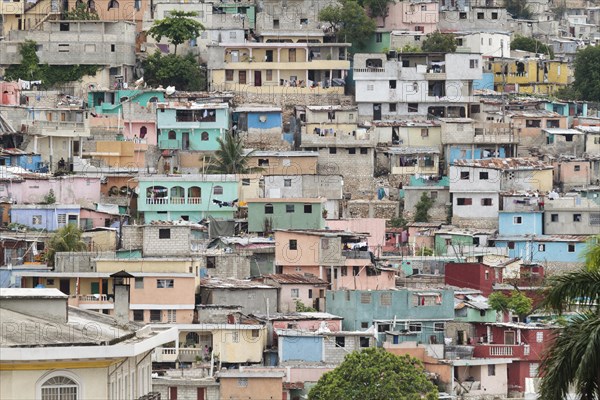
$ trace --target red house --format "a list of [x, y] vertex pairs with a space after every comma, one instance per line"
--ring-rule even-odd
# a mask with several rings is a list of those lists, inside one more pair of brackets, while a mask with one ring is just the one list
[[552, 343], [555, 326], [536, 323], [532, 324], [518, 323], [489, 323], [489, 324], [475, 324], [476, 340], [473, 356], [477, 358], [512, 358], [513, 362], [508, 365], [508, 386], [509, 392], [524, 393], [528, 382], [531, 386], [534, 381], [529, 381], [538, 377], [538, 370], [544, 350]]
[[469, 288], [481, 291], [486, 298], [493, 290], [493, 285], [497, 283], [501, 283], [503, 279], [502, 272], [502, 267], [495, 267], [480, 263], [447, 263], [445, 266], [445, 284], [465, 288]]

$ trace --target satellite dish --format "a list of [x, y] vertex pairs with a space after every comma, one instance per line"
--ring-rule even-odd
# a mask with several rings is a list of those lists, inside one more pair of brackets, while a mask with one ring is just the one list
[[172, 95], [176, 90], [174, 86], [168, 86], [165, 91], [166, 95]]

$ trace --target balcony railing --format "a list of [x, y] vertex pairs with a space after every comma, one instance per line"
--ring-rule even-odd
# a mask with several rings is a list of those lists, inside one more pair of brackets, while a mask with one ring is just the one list
[[202, 198], [200, 197], [188, 197], [187, 200], [187, 204], [201, 204], [202, 202]]
[[510, 346], [491, 346], [489, 349], [489, 355], [492, 356], [513, 356], [513, 348]]
[[171, 197], [170, 199], [170, 203], [173, 204], [179, 205], [181, 204], [185, 204], [185, 197]]
[[360, 72], [373, 73], [380, 73], [385, 72], [385, 68], [354, 68], [352, 71], [362, 73]]
[[196, 205], [202, 203], [202, 197], [186, 197], [188, 198], [182, 197], [163, 197], [161, 198], [146, 198], [146, 204], [151, 205], [182, 205], [189, 204]]
[[530, 355], [530, 345], [509, 345], [503, 344], [499, 345], [489, 344], [479, 344], [475, 346], [475, 350], [473, 356], [479, 358], [496, 357], [521, 358], [526, 357]]
[[159, 148], [162, 149], [169, 149], [173, 150], [177, 149], [181, 149], [180, 141], [176, 139], [166, 139], [164, 140], [160, 140], [159, 144]]
[[146, 198], [146, 204], [153, 205], [165, 205], [169, 204], [169, 198], [165, 197], [163, 198]]
[[79, 295], [79, 301], [82, 302], [104, 302], [108, 301], [108, 299], [107, 295], [103, 294], [91, 294], [89, 295]]

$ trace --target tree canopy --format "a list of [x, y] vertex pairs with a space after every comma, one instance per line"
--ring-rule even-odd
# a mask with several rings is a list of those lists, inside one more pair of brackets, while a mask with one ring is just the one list
[[488, 302], [491, 308], [495, 310], [504, 312], [511, 311], [516, 314], [522, 319], [523, 319], [532, 312], [533, 300], [521, 292], [514, 289], [509, 296], [508, 296], [501, 292], [495, 292], [491, 294], [488, 299]]
[[515, 19], [531, 19], [532, 13], [529, 7], [527, 0], [505, 0], [505, 6], [509, 14]]
[[422, 365], [418, 360], [407, 355], [397, 356], [381, 348], [369, 348], [359, 352], [355, 352], [348, 354], [343, 362], [337, 368], [323, 375], [309, 393], [309, 400], [361, 399], [376, 400], [415, 400], [420, 399], [433, 400], [438, 398], [437, 388], [429, 381]]
[[217, 139], [219, 146], [211, 160], [211, 164], [209, 171], [213, 173], [226, 174], [242, 174], [246, 173], [259, 172], [263, 168], [253, 168], [248, 165], [251, 156], [253, 152], [246, 152], [244, 149], [243, 141], [240, 136], [228, 131], [225, 135], [224, 139], [220, 138]]
[[521, 36], [519, 35], [514, 38], [511, 42], [511, 50], [521, 50], [541, 54], [547, 54], [552, 60], [554, 57], [554, 53], [552, 48], [544, 44], [538, 40], [530, 37]]
[[75, 7], [63, 13], [63, 20], [99, 20], [99, 16], [95, 10], [90, 10], [85, 4], [81, 3], [76, 3]]
[[569, 309], [575, 304], [580, 311], [562, 327], [558, 331], [552, 344], [543, 356], [540, 367], [541, 377], [539, 393], [540, 399], [549, 400], [563, 400], [572, 387], [577, 394], [577, 398], [589, 400], [600, 399], [600, 234], [590, 240], [585, 259], [585, 267], [580, 270], [549, 278], [543, 304], [550, 310], [560, 312]]
[[47, 249], [45, 257], [48, 265], [54, 265], [54, 260], [56, 252], [73, 252], [84, 251], [88, 248], [86, 244], [82, 239], [82, 231], [74, 224], [68, 224], [57, 230], [50, 238], [47, 244]]
[[382, 17], [384, 24], [385, 20], [389, 14], [389, 5], [395, 2], [392, 0], [360, 0], [359, 4], [367, 9], [369, 15], [374, 18], [378, 17]]
[[155, 21], [152, 27], [148, 30], [148, 34], [158, 41], [165, 37], [175, 46], [174, 54], [177, 54], [177, 46], [188, 40], [196, 39], [205, 28], [201, 23], [193, 18], [199, 15], [195, 12], [188, 12], [173, 10], [170, 15], [162, 19]]
[[173, 86], [180, 90], [195, 91], [205, 89], [206, 81], [204, 72], [196, 59], [191, 53], [184, 56], [174, 54], [162, 55], [157, 51], [151, 55], [142, 63], [144, 74], [144, 79], [149, 85], [154, 86], [162, 85], [164, 87], [169, 86]]
[[433, 205], [433, 201], [425, 191], [421, 196], [420, 200], [415, 206], [416, 211], [414, 218], [415, 222], [429, 222], [429, 211]]
[[600, 46], [589, 46], [578, 51], [574, 63], [574, 76], [575, 80], [573, 84], [573, 88], [581, 100], [600, 102]]
[[446, 34], [436, 31], [426, 36], [426, 37], [422, 44], [422, 48], [423, 52], [438, 52], [451, 53], [456, 51], [457, 46], [455, 38], [453, 34]]
[[319, 20], [328, 23], [331, 30], [335, 35], [338, 42], [348, 42], [359, 48], [372, 36], [375, 31], [376, 26], [374, 21], [369, 17], [363, 7], [355, 0], [342, 0], [340, 4], [332, 4], [322, 9], [319, 13]]

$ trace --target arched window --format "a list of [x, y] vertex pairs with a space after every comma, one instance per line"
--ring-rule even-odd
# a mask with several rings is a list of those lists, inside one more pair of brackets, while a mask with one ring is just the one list
[[116, 0], [110, 0], [108, 4], [108, 10], [111, 10], [113, 8], [119, 8], [119, 2]]
[[176, 186], [171, 188], [170, 192], [170, 196], [171, 204], [184, 204], [185, 200], [185, 192], [184, 188], [179, 186]]
[[264, 205], [265, 209], [265, 211], [264, 209], [265, 214], [273, 214], [273, 204], [269, 203], [268, 203]]
[[54, 371], [44, 376], [38, 381], [36, 386], [37, 398], [43, 400], [79, 400], [80, 398], [81, 388], [76, 375], [68, 371]]
[[172, 140], [176, 139], [177, 136], [175, 131], [172, 130], [168, 132], [168, 139]]
[[213, 187], [213, 194], [216, 195], [222, 195], [223, 193], [223, 187], [218, 185]]
[[201, 140], [203, 141], [207, 141], [209, 140], [209, 136], [208, 132], [205, 131], [201, 133]]
[[194, 345], [199, 343], [200, 342], [200, 338], [198, 334], [195, 332], [188, 332], [186, 336], [186, 344], [189, 345]]
[[145, 137], [147, 133], [147, 127], [145, 126], [141, 126], [140, 131], [140, 138], [145, 138]]
[[151, 97], [149, 100], [149, 102], [153, 103], [157, 103], [158, 101], [158, 97], [154, 96], [155, 97]]
[[147, 188], [146, 193], [146, 204], [168, 204], [168, 188], [161, 186], [152, 186]]
[[93, 0], [88, 0], [87, 5], [90, 11], [95, 11], [95, 1]]
[[188, 188], [188, 195], [187, 200], [188, 204], [201, 204], [201, 188], [196, 186], [191, 186], [193, 187]]

